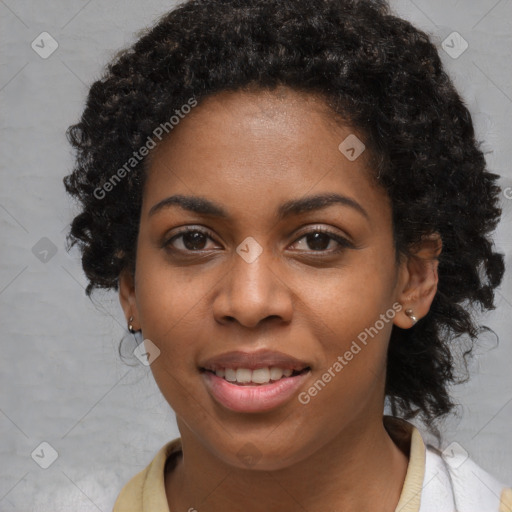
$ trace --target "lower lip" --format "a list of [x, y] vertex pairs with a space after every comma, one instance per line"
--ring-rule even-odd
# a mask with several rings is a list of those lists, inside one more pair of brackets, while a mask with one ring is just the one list
[[275, 408], [283, 404], [296, 394], [298, 390], [311, 371], [308, 371], [292, 377], [286, 377], [272, 383], [259, 385], [239, 385], [231, 383], [220, 377], [208, 371], [203, 371], [202, 377], [208, 390], [215, 400], [226, 408], [236, 412], [264, 412]]

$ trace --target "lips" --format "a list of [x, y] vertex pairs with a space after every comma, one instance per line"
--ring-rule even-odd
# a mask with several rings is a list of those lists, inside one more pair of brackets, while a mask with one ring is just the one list
[[309, 363], [300, 360], [292, 356], [279, 352], [262, 349], [257, 351], [251, 352], [236, 351], [225, 353], [207, 360], [199, 364], [200, 369], [214, 371], [228, 368], [233, 369], [244, 368], [252, 370], [260, 368], [275, 367], [299, 372], [310, 366]]
[[246, 352], [238, 351], [226, 353], [207, 360], [201, 363], [200, 367], [203, 381], [207, 390], [215, 401], [226, 408], [236, 412], [262, 412], [270, 410], [284, 404], [294, 396], [307, 377], [311, 370], [310, 365], [306, 362], [280, 352], [265, 350], [261, 350], [253, 352]]

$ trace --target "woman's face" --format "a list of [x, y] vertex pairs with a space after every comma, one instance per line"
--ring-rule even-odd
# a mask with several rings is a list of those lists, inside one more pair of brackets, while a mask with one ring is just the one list
[[[226, 463], [244, 468], [249, 456], [263, 469], [278, 469], [302, 460], [345, 432], [361, 432], [382, 419], [387, 347], [393, 323], [405, 319], [399, 303], [407, 276], [405, 267], [396, 264], [392, 233], [391, 210], [387, 195], [370, 181], [364, 152], [352, 129], [337, 126], [320, 100], [284, 88], [279, 92], [226, 92], [210, 97], [188, 114], [153, 153], [143, 194], [134, 288], [126, 274], [121, 280], [121, 300], [135, 318], [134, 324], [161, 352], [150, 365], [158, 386], [176, 414], [182, 437], [194, 440]], [[336, 195], [338, 200], [321, 200]]]

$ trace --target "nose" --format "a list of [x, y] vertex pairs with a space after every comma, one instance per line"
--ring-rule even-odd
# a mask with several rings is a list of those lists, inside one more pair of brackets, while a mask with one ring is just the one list
[[293, 305], [293, 293], [279, 267], [278, 260], [268, 251], [264, 250], [253, 262], [247, 261], [237, 253], [233, 253], [233, 260], [230, 272], [219, 282], [220, 290], [214, 299], [213, 312], [216, 320], [221, 323], [237, 322], [245, 327], [253, 329], [261, 323], [272, 321], [286, 323], [291, 320]]

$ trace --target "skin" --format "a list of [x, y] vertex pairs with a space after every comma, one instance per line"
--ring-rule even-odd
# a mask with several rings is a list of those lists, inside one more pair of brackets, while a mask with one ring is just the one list
[[[228, 511], [342, 510], [346, 512], [376, 509], [392, 512], [397, 505], [407, 470], [408, 458], [392, 441], [382, 423], [387, 348], [393, 323], [404, 329], [414, 325], [404, 310], [410, 308], [419, 319], [427, 313], [436, 291], [439, 239], [433, 236], [415, 249], [415, 254], [396, 263], [389, 198], [371, 179], [365, 154], [350, 162], [337, 147], [354, 129], [336, 124], [321, 99], [283, 88], [273, 91], [222, 92], [201, 102], [150, 155], [141, 213], [135, 276], [124, 270], [120, 277], [120, 300], [127, 319], [162, 351], [150, 366], [158, 386], [176, 414], [184, 453], [165, 483], [170, 510]], [[398, 301], [404, 308], [305, 406], [295, 397], [275, 410], [257, 413], [235, 413], [216, 403], [205, 389], [198, 366], [200, 361], [233, 350], [274, 349], [308, 362], [312, 370], [301, 391], [306, 391], [350, 346], [352, 341]], [[335, 204], [278, 220], [275, 213], [281, 203], [308, 195], [334, 192], [353, 199], [365, 210], [366, 216], [351, 206]], [[191, 212], [174, 205], [149, 215], [150, 208], [173, 194], [200, 196], [221, 205], [228, 213], [228, 219]], [[253, 237], [264, 251], [253, 263], [247, 263], [235, 250], [246, 237]], [[248, 442], [257, 447], [260, 459], [249, 468], [237, 454]], [[180, 237], [161, 247], [184, 227], [206, 229], [208, 237]], [[321, 227], [350, 241], [346, 248], [327, 235], [305, 238]]]

